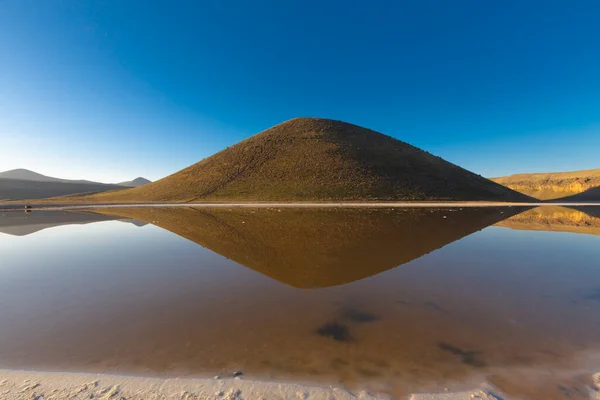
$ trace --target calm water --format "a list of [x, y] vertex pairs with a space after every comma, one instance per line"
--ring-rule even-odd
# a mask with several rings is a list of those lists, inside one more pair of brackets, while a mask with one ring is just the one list
[[532, 399], [587, 398], [585, 389], [590, 371], [600, 371], [600, 210], [552, 208], [544, 209], [363, 210], [239, 209], [114, 209], [101, 211], [110, 214], [43, 212], [0, 214], [0, 368], [101, 372], [167, 376], [224, 376], [240, 370], [249, 378], [335, 384], [397, 396], [416, 391], [454, 390], [489, 381], [509, 393]]

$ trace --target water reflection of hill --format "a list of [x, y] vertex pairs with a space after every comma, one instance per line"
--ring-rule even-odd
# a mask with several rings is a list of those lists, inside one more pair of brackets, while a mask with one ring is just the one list
[[576, 207], [545, 206], [536, 208], [514, 216], [498, 223], [496, 225], [518, 230], [531, 230], [544, 231], [567, 232], [585, 234], [600, 235], [600, 207]]
[[369, 277], [410, 261], [515, 214], [523, 210], [515, 208], [472, 208], [460, 210], [415, 208], [409, 209], [264, 209], [124, 208], [97, 211], [117, 216], [146, 221], [193, 241], [236, 262], [281, 282], [299, 288], [325, 287], [339, 285]]
[[0, 213], [0, 233], [3, 233], [16, 236], [24, 236], [38, 232], [42, 230], [59, 226], [70, 225], [80, 225], [104, 221], [115, 220], [131, 223], [137, 226], [144, 226], [146, 223], [129, 219], [125, 220], [120, 218], [111, 216], [85, 212], [44, 211], [37, 211], [28, 213], [11, 211], [9, 212]]

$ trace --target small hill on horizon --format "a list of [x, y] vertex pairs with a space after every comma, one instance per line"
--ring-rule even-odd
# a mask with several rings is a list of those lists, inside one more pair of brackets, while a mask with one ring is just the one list
[[121, 190], [127, 187], [139, 186], [151, 181], [142, 178], [138, 178], [134, 180], [120, 184], [109, 184], [84, 180], [73, 180], [57, 178], [48, 176], [32, 171], [25, 169], [16, 169], [8, 171], [0, 172], [0, 201], [5, 200], [41, 199], [45, 198], [61, 196], [68, 196], [78, 194], [90, 194], [107, 191]]
[[116, 192], [109, 192], [77, 199], [81, 201], [107, 201], [122, 202], [159, 201], [189, 202], [194, 201], [374, 201], [449, 200], [528, 201], [527, 197], [408, 144], [383, 134], [345, 122], [318, 118], [296, 118], [277, 125], [165, 178], [140, 187]]
[[131, 187], [136, 187], [144, 185], [148, 183], [151, 183], [151, 181], [147, 179], [142, 177], [139, 177], [131, 181], [121, 182], [117, 185]]
[[509, 188], [535, 198], [542, 200], [588, 201], [600, 201], [600, 169], [565, 172], [535, 173], [514, 174], [509, 176], [494, 178], [490, 179]]

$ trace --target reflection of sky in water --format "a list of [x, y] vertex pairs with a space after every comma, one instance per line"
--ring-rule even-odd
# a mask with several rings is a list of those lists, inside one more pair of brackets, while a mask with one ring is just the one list
[[600, 343], [600, 236], [567, 233], [511, 230], [492, 226], [394, 269], [352, 283], [314, 290], [293, 288], [244, 267], [172, 233], [150, 225], [139, 227], [122, 221], [106, 221], [49, 228], [27, 236], [0, 235], [0, 304], [10, 306], [0, 309], [0, 367], [98, 371], [149, 374], [202, 375], [242, 368], [249, 376], [285, 379], [340, 381], [350, 385], [366, 381], [383, 385], [393, 393], [395, 382], [407, 380], [416, 386], [444, 380], [461, 380], [473, 374], [505, 367], [516, 368], [536, 366], [557, 370], [575, 368], [582, 352], [595, 350]]

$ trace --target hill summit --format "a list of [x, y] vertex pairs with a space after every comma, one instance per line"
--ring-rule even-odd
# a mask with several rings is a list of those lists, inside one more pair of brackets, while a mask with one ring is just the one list
[[527, 200], [527, 197], [401, 141], [374, 131], [344, 122], [318, 118], [296, 118], [277, 125], [165, 178], [137, 188], [95, 195], [93, 200], [118, 201], [346, 201], [439, 200], [471, 200], [514, 201]]

